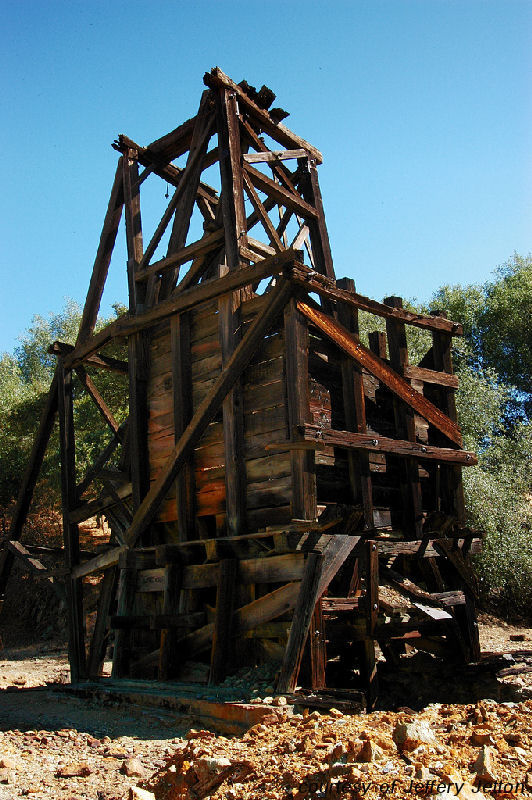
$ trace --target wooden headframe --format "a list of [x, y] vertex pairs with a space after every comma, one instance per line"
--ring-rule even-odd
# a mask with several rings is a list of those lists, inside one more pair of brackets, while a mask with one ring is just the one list
[[[287, 112], [270, 107], [275, 97], [265, 86], [258, 92], [245, 82], [237, 85], [217, 67], [204, 76], [205, 87], [196, 116], [144, 148], [122, 134], [113, 145], [120, 154], [76, 343], [51, 345], [59, 360], [12, 520], [8, 547], [0, 555], [0, 590], [3, 594], [20, 537], [55, 416], [59, 414], [64, 540], [72, 680], [100, 671], [108, 628], [106, 622], [116, 601], [114, 676], [126, 675], [132, 652], [131, 632], [123, 620], [134, 618], [139, 552], [160, 542], [150, 532], [170, 491], [174, 491], [176, 534], [166, 555], [162, 613], [149, 623], [162, 633], [160, 648], [137, 662], [137, 667], [158, 662], [159, 677], [171, 676], [177, 650], [185, 648], [189, 658], [212, 645], [211, 680], [220, 681], [231, 658], [231, 639], [294, 611], [278, 684], [283, 690], [294, 689], [305, 647], [310, 648], [312, 683], [318, 687], [325, 682], [324, 637], [309, 636], [334, 606], [325, 593], [346, 563], [357, 555], [349, 592], [354, 599], [363, 584], [367, 622], [361, 641], [369, 686], [373, 682], [374, 658], [371, 649], [377, 625], [379, 550], [372, 542], [377, 530], [372, 454], [398, 460], [404, 537], [429, 544], [419, 474], [420, 463], [438, 464], [438, 485], [450, 500], [448, 508], [461, 527], [464, 521], [460, 466], [475, 463], [475, 455], [462, 450], [453, 397], [456, 381], [450, 361], [451, 340], [462, 328], [442, 315], [422, 315], [403, 309], [398, 297], [379, 303], [357, 293], [352, 280], [336, 281], [317, 172], [321, 153], [281, 123]], [[214, 420], [221, 421], [223, 434], [224, 528], [202, 539], [225, 541], [265, 536], [250, 523], [246, 477], [245, 374], [271, 332], [281, 336], [287, 433], [277, 447], [286, 454], [291, 498], [283, 531], [305, 534], [293, 552], [242, 562], [232, 550], [203, 572], [187, 555], [198, 543], [194, 454]], [[150, 378], [156, 338], [160, 330], [168, 331], [173, 442], [155, 474], [150, 463]], [[109, 442], [81, 481], [76, 482], [72, 384], [74, 373], [97, 407], [110, 433]], [[317, 461], [320, 450], [345, 453], [352, 509], [332, 535], [323, 534]], [[96, 321], [122, 213], [126, 221], [128, 313], [95, 333]], [[311, 348], [324, 366], [338, 365], [343, 429], [317, 424], [310, 407]], [[200, 400], [194, 398], [192, 337], [199, 310], [206, 308], [216, 324], [219, 364]], [[129, 418], [119, 426], [87, 369], [126, 372], [129, 380]], [[166, 208], [149, 240], [144, 235], [141, 213], [142, 184], [154, 175], [171, 187]], [[86, 560], [80, 558], [78, 524], [100, 512], [106, 515], [112, 530], [109, 550]], [[82, 597], [84, 576], [104, 569], [96, 629], [86, 656]], [[383, 390], [393, 413], [394, 436], [370, 431], [366, 411], [369, 385]], [[430, 358], [418, 366], [408, 364], [405, 331], [411, 324], [433, 336]], [[185, 598], [192, 587], [215, 587], [217, 600], [214, 622]], [[359, 340], [358, 311], [384, 319], [387, 332], [371, 334], [368, 348]], [[93, 490], [94, 482], [116, 449], [121, 453], [117, 480], [106, 476], [99, 496]], [[235, 581], [271, 585], [263, 595], [236, 593]], [[105, 352], [105, 347], [119, 340], [127, 341], [127, 363]], [[218, 166], [219, 192], [202, 178]], [[420, 425], [434, 434], [430, 443], [416, 435]], [[195, 239], [198, 217], [204, 232]]]

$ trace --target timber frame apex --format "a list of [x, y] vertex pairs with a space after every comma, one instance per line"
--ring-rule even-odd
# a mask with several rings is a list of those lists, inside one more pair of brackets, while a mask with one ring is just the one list
[[[471, 554], [480, 550], [480, 538], [466, 527], [461, 468], [476, 463], [476, 455], [464, 450], [454, 404], [458, 381], [452, 366], [451, 341], [463, 328], [440, 313], [420, 314], [405, 309], [397, 296], [378, 302], [357, 292], [352, 278], [336, 279], [318, 176], [321, 152], [281, 123], [288, 113], [271, 107], [276, 95], [268, 88], [235, 83], [217, 67], [206, 74], [197, 114], [144, 148], [122, 133], [112, 145], [120, 153], [76, 341], [49, 345], [58, 361], [0, 562], [0, 593], [4, 593], [14, 558], [42, 574], [43, 568], [19, 542], [55, 418], [59, 420], [65, 569], [47, 577], [67, 600], [72, 681], [101, 676], [106, 648], [113, 643], [113, 677], [178, 678], [190, 663], [214, 684], [236, 667], [236, 643], [247, 666], [269, 659], [279, 663], [277, 688], [285, 693], [301, 683], [313, 688], [363, 686], [371, 706], [377, 694], [375, 642], [393, 665], [409, 647], [450, 658], [454, 648], [465, 661], [479, 657]], [[109, 439], [84, 476], [77, 473], [73, 378], [97, 406]], [[122, 216], [126, 222], [128, 312], [95, 333], [97, 316]], [[128, 376], [129, 416], [120, 425], [97, 384], [100, 369]], [[112, 532], [107, 551], [88, 555], [80, 550], [78, 525], [97, 514], [105, 516]], [[159, 221], [147, 238], [141, 211], [144, 182], [157, 179], [168, 185]], [[82, 581], [102, 572], [97, 620], [90, 643], [86, 642]], [[409, 361], [410, 327], [421, 329], [427, 352], [417, 364]], [[367, 338], [359, 329], [360, 312], [379, 322]], [[385, 594], [386, 588], [398, 593], [410, 610], [401, 614]], [[127, 357], [105, 349], [117, 342], [127, 342]]]

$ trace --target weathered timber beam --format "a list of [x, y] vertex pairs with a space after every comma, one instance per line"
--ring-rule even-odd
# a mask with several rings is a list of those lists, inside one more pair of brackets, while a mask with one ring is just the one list
[[335, 281], [329, 279], [325, 276], [312, 271], [303, 266], [293, 272], [293, 281], [306, 288], [307, 292], [315, 292], [326, 298], [344, 303], [358, 309], [386, 318], [393, 319], [425, 329], [445, 331], [454, 335], [463, 335], [463, 328], [461, 324], [447, 319], [443, 317], [423, 315], [400, 308], [394, 308], [388, 305], [375, 301], [356, 292], [347, 291], [336, 288]]
[[[128, 375], [128, 363], [124, 361], [107, 356], [100, 353], [97, 353], [88, 357], [85, 361], [85, 365]], [[76, 348], [73, 345], [55, 340], [49, 347], [47, 352], [52, 355], [61, 356], [65, 356], [70, 353]]]
[[305, 201], [298, 195], [294, 194], [283, 187], [276, 183], [261, 172], [248, 164], [244, 164], [244, 170], [255, 187], [277, 201], [281, 205], [292, 210], [306, 219], [311, 218], [317, 218], [318, 214], [315, 208]]
[[97, 407], [102, 417], [113, 433], [117, 436], [119, 435], [119, 426], [112, 413], [91, 378], [84, 369], [82, 365], [77, 365], [76, 369], [76, 373], [82, 385], [90, 396]]
[[[21, 537], [37, 480], [54, 423], [58, 408], [58, 366], [55, 371], [45, 403], [26, 469], [23, 476], [16, 505], [13, 514], [8, 536], [10, 540], [18, 541]], [[4, 595], [9, 578], [15, 555], [7, 548], [0, 552], [0, 598]]]
[[[106, 508], [116, 505], [117, 501], [115, 496], [105, 495], [105, 496], [78, 506], [70, 511], [69, 516], [70, 523], [78, 523], [91, 518], [97, 514], [105, 512]], [[132, 490], [131, 482], [117, 488], [116, 492], [121, 500], [131, 496]]]
[[[120, 152], [124, 152], [131, 149], [136, 151], [138, 161], [144, 166], [152, 168], [153, 172], [173, 186], [177, 187], [181, 180], [184, 170], [166, 162], [155, 154], [142, 147], [125, 135], [121, 134], [116, 142], [113, 143], [113, 147]], [[207, 200], [212, 204], [217, 203], [218, 199], [216, 190], [205, 183], [200, 183], [197, 193], [198, 197], [202, 197]]]
[[284, 249], [275, 227], [269, 217], [255, 189], [248, 176], [245, 173], [243, 176], [244, 186], [250, 200], [275, 250], [279, 252]]
[[80, 343], [92, 334], [95, 326], [111, 258], [121, 217], [123, 204], [122, 175], [122, 158], [118, 163], [107, 211], [105, 216], [99, 244], [93, 268], [76, 343]]
[[65, 593], [63, 587], [50, 576], [47, 568], [37, 559], [33, 557], [29, 551], [19, 541], [7, 541], [5, 544], [6, 549], [15, 557], [24, 564], [27, 569], [37, 578], [41, 578], [47, 581], [61, 600], [65, 600]]
[[203, 303], [247, 285], [258, 283], [263, 279], [282, 272], [284, 268], [300, 258], [299, 251], [287, 250], [261, 261], [250, 267], [243, 267], [220, 278], [206, 281], [183, 292], [177, 292], [168, 299], [145, 312], [134, 315], [126, 315], [107, 326], [85, 343], [65, 357], [65, 365], [69, 368], [83, 361], [114, 338], [126, 337], [155, 324], [175, 313], [181, 313]]
[[346, 329], [320, 310], [298, 300], [297, 307], [313, 324], [329, 338], [344, 352], [353, 358], [400, 398], [457, 445], [461, 446], [461, 436], [458, 426], [453, 422], [439, 409], [421, 394], [415, 390], [397, 373], [389, 367], [379, 358], [353, 338]]
[[[435, 558], [442, 556], [437, 548], [438, 538], [432, 538], [428, 540], [399, 541], [393, 542], [383, 540], [379, 540], [379, 553], [387, 555], [410, 555], [418, 557]], [[473, 554], [481, 552], [482, 546], [482, 539], [478, 538], [474, 538], [471, 542], [471, 547], [469, 552]], [[458, 539], [450, 542], [462, 548], [466, 540], [464, 539]]]
[[320, 596], [319, 590], [324, 558], [321, 553], [310, 553], [308, 557], [303, 578], [301, 582], [297, 600], [295, 606], [292, 622], [277, 687], [279, 692], [293, 691], [296, 685], [304, 649], [313, 613]]
[[[215, 416], [227, 394], [234, 385], [250, 361], [263, 337], [268, 332], [288, 301], [292, 289], [287, 281], [282, 281], [271, 294], [268, 305], [254, 321], [228, 361], [226, 366], [197, 410], [156, 480], [136, 513], [127, 535], [127, 542], [133, 547], [138, 537], [154, 518], [161, 502], [172, 484], [181, 468], [201, 437], [204, 431]], [[239, 276], [245, 269], [240, 269], [230, 273], [219, 281]]]
[[[235, 635], [243, 633], [254, 628], [260, 624], [266, 623], [294, 608], [300, 586], [300, 582], [291, 582], [236, 610], [233, 615], [233, 628]], [[193, 656], [205, 650], [210, 646], [214, 632], [214, 623], [210, 623], [184, 637], [179, 642], [189, 657]]]
[[147, 145], [146, 150], [156, 158], [171, 161], [177, 158], [183, 154], [189, 149], [196, 121], [196, 115], [192, 118], [187, 120], [172, 131]]
[[448, 387], [454, 389], [458, 388], [458, 376], [441, 371], [423, 368], [413, 365], [405, 365], [403, 372], [404, 377], [409, 379], [421, 381], [432, 384]]
[[140, 270], [136, 278], [137, 282], [143, 282], [155, 274], [163, 273], [168, 270], [177, 267], [186, 262], [207, 254], [221, 245], [224, 239], [224, 230], [221, 228], [182, 248], [174, 253]]
[[120, 556], [128, 550], [128, 546], [118, 546], [87, 561], [74, 567], [72, 573], [72, 578], [80, 578], [98, 571], [118, 564]]
[[[423, 459], [427, 459], [473, 466], [477, 464], [478, 460], [474, 452], [431, 446], [405, 440], [398, 440], [381, 436], [377, 434], [366, 434], [330, 429], [325, 429], [309, 424], [299, 426], [299, 431], [305, 441], [315, 442], [318, 447], [327, 447], [331, 446], [349, 449], [356, 449], [391, 453], [396, 455], [413, 456]], [[298, 446], [296, 441], [293, 446]]]
[[302, 158], [307, 156], [307, 152], [301, 148], [296, 150], [270, 151], [266, 152], [243, 154], [243, 160], [247, 163], [262, 163], [260, 162], [274, 163], [285, 160]]
[[295, 149], [304, 149], [306, 154], [311, 155], [320, 165], [323, 160], [322, 154], [316, 148], [294, 133], [281, 123], [276, 123], [269, 113], [260, 107], [235, 83], [217, 67], [204, 75], [204, 83], [211, 88], [223, 86], [235, 92], [240, 105], [247, 110], [260, 125], [262, 129], [285, 147]]
[[[282, 583], [301, 579], [303, 574], [305, 561], [305, 553], [299, 552], [252, 559], [243, 559], [239, 561], [239, 583], [244, 584], [267, 583]], [[194, 564], [183, 567], [182, 589], [196, 589], [213, 587], [217, 585], [219, 567], [218, 563]], [[165, 567], [158, 567], [154, 569], [142, 570], [138, 571], [137, 590], [144, 592], [160, 592], [164, 590]]]
[[[179, 195], [176, 200], [175, 214], [170, 237], [168, 244], [167, 256], [181, 249], [185, 244], [203, 169], [204, 158], [207, 152], [208, 144], [214, 131], [215, 116], [212, 106], [212, 92], [205, 91], [202, 96], [186, 164], [180, 185], [175, 194]], [[173, 289], [177, 281], [180, 269], [176, 267], [162, 277], [159, 292], [159, 301], [165, 299]]]
[[129, 420], [125, 420], [120, 426], [117, 432], [103, 450], [102, 450], [93, 463], [88, 469], [83, 479], [76, 487], [76, 493], [79, 498], [98, 474], [119, 444], [124, 441], [125, 432]]
[[247, 239], [247, 246], [241, 244], [239, 247], [239, 251], [242, 258], [247, 258], [255, 262], [261, 259], [274, 256], [276, 254], [276, 250], [268, 245], [253, 238], [248, 236]]

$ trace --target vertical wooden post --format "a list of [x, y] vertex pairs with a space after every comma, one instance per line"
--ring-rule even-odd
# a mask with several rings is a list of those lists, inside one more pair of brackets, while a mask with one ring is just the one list
[[312, 616], [309, 633], [310, 649], [311, 683], [311, 688], [316, 689], [323, 689], [326, 685], [326, 659], [325, 624], [322, 610], [321, 597], [317, 602]]
[[[346, 430], [362, 433], [367, 432], [364, 387], [361, 368], [356, 367], [352, 359], [345, 358], [341, 361], [343, 398]], [[365, 451], [361, 450], [357, 452], [348, 451], [348, 462], [350, 479], [354, 503], [360, 497], [362, 501], [365, 528], [374, 528], [372, 486], [369, 459], [369, 454]], [[359, 330], [358, 321], [358, 312], [344, 305], [339, 304], [338, 311], [338, 321], [345, 327], [358, 339]], [[353, 280], [349, 278], [344, 278], [335, 282], [338, 288], [349, 291], [355, 291], [355, 285]]]
[[[220, 152], [221, 194], [222, 213], [225, 235], [225, 264], [220, 265], [219, 275], [241, 267], [240, 244], [245, 245], [247, 240], [246, 216], [244, 203], [240, 136], [235, 93], [221, 88], [217, 100], [218, 147]], [[226, 522], [228, 535], [241, 535], [246, 529], [245, 463], [243, 456], [243, 409], [241, 383], [240, 379], [223, 401], [223, 425], [225, 464]], [[219, 327], [222, 356], [222, 365], [226, 364], [241, 338], [239, 310], [240, 293], [236, 292], [219, 299]]]
[[323, 554], [312, 551], [308, 556], [304, 574], [295, 606], [289, 635], [277, 687], [279, 692], [290, 692], [295, 689], [305, 645], [309, 633], [309, 629], [319, 597], [320, 589], [320, 582], [323, 566]]
[[[171, 339], [174, 415], [174, 439], [176, 444], [193, 416], [192, 397], [192, 384], [190, 346], [190, 315], [186, 314], [174, 315], [171, 319]], [[178, 534], [180, 542], [194, 537], [195, 531], [195, 495], [194, 460], [193, 455], [183, 467], [176, 480], [176, 491]]]
[[101, 583], [98, 601], [96, 621], [89, 651], [88, 668], [88, 675], [90, 679], [98, 679], [101, 675], [104, 661], [109, 629], [108, 626], [108, 619], [111, 607], [116, 590], [117, 576], [117, 570], [115, 566], [105, 570]]
[[220, 683], [225, 677], [233, 659], [233, 646], [232, 637], [234, 602], [238, 568], [238, 559], [222, 559], [219, 563], [219, 568], [215, 624], [211, 655], [211, 664], [209, 682], [213, 684]]
[[[134, 551], [128, 550], [121, 554], [119, 564], [120, 573], [119, 577], [117, 603], [117, 615], [127, 617], [133, 615], [136, 587], [136, 555]], [[127, 627], [116, 630], [113, 656], [112, 677], [119, 678], [127, 676], [129, 670], [131, 629]]]
[[304, 176], [300, 183], [301, 193], [306, 202], [314, 206], [317, 212], [317, 219], [307, 219], [306, 222], [309, 227], [311, 245], [316, 269], [334, 281], [335, 276], [328, 232], [326, 224], [321, 192], [319, 185], [316, 162], [313, 158], [298, 160], [299, 167]]
[[[148, 350], [148, 336], [144, 331], [128, 337], [129, 379], [129, 444], [134, 510], [138, 508], [149, 488], [149, 465], [147, 441], [147, 425], [148, 413], [147, 390], [149, 355]], [[138, 163], [136, 159], [136, 151], [129, 149], [123, 159], [123, 180], [128, 261], [129, 309], [131, 315], [143, 310], [146, 294], [146, 283], [137, 284], [135, 278], [143, 253], [143, 245], [140, 206], [140, 188], [138, 182]]]
[[375, 647], [375, 636], [379, 605], [379, 571], [377, 542], [368, 540], [365, 544], [365, 583], [366, 589], [364, 601], [364, 605], [366, 616], [366, 630], [367, 636], [362, 645], [362, 668], [363, 678], [366, 686], [367, 702], [368, 711], [375, 707], [378, 691], [377, 673]]
[[[454, 515], [460, 525], [465, 525], [465, 504], [462, 479], [462, 467], [455, 465], [447, 465], [441, 464], [440, 469], [442, 477], [441, 486], [441, 491], [444, 501], [444, 510]], [[435, 370], [453, 373], [452, 358], [452, 335], [439, 331], [433, 331], [433, 345], [432, 350]], [[441, 387], [438, 393], [440, 401], [438, 404], [453, 422], [457, 422], [457, 415], [454, 388]], [[441, 312], [433, 311], [433, 316], [446, 316]]]
[[[178, 633], [175, 627], [161, 631], [159, 670], [158, 677], [162, 682], [176, 677], [179, 657], [177, 645]], [[163, 597], [163, 615], [176, 615], [179, 610], [180, 595], [182, 583], [182, 573], [183, 569], [181, 561], [174, 561], [166, 566], [165, 573], [165, 581]]]
[[[401, 489], [403, 501], [403, 513], [405, 530], [417, 538], [422, 538], [423, 530], [422, 495], [418, 463], [415, 458], [408, 457], [401, 460]], [[408, 365], [408, 355], [405, 324], [387, 318], [386, 323], [390, 362], [391, 366], [404, 378], [404, 368]], [[416, 442], [415, 417], [413, 410], [394, 398], [394, 414], [398, 437]], [[402, 299], [398, 297], [387, 297], [383, 302], [395, 308], [402, 308]]]
[[[298, 426], [310, 420], [308, 356], [308, 324], [297, 308], [293, 297], [286, 306], [284, 314], [285, 362], [285, 372], [290, 438], [298, 438]], [[292, 449], [291, 454], [292, 490], [291, 509], [293, 518], [314, 520], [317, 514], [317, 504], [315, 462], [315, 455], [313, 451]]]
[[[76, 505], [75, 445], [74, 432], [72, 382], [72, 371], [65, 371], [61, 360], [58, 365], [58, 403], [60, 436], [61, 484], [64, 546], [66, 566], [69, 570], [78, 565], [80, 560], [79, 536], [78, 525], [70, 522], [70, 512]], [[75, 683], [86, 677], [86, 657], [84, 635], [85, 630], [83, 604], [83, 588], [82, 579], [73, 579], [69, 574], [66, 579], [66, 585], [69, 637], [69, 659], [72, 683]]]

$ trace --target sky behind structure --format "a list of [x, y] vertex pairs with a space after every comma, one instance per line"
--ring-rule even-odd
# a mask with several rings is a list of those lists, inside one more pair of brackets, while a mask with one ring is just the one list
[[[216, 65], [238, 82], [243, 78], [259, 87], [264, 83], [277, 92], [276, 104], [291, 112], [285, 124], [320, 149], [325, 157], [319, 174], [337, 276], [354, 277], [358, 291], [379, 298], [390, 293], [426, 300], [441, 283], [481, 282], [516, 250], [524, 255], [532, 249], [532, 2], [523, 0], [380, 0], [346, 2], [201, 0], [185, 2], [2, 0], [1, 48], [3, 125], [0, 129], [3, 187], [0, 203], [2, 234], [2, 312], [0, 316], [0, 351], [11, 351], [33, 315], [60, 311], [67, 296], [83, 304], [118, 157], [110, 145], [119, 132], [145, 145], [195, 114], [203, 87], [203, 73]], [[111, 269], [102, 311], [108, 315], [112, 301], [126, 301], [125, 255], [119, 247]], [[164, 184], [160, 182], [161, 197], [151, 200], [165, 209]]]

